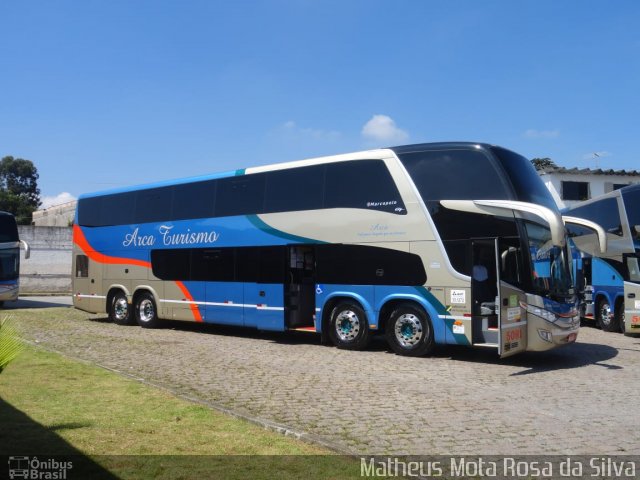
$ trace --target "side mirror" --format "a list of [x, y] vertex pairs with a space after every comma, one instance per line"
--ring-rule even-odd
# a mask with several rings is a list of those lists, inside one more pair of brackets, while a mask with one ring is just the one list
[[24, 240], [20, 240], [20, 243], [23, 248], [25, 252], [25, 259], [29, 259], [30, 257], [30, 248], [29, 244], [25, 241]]

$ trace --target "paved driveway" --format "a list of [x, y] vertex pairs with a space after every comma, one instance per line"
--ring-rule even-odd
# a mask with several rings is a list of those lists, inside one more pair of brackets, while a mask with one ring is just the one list
[[152, 330], [114, 325], [103, 319], [69, 309], [57, 320], [21, 321], [27, 337], [51, 349], [114, 369], [175, 391], [247, 415], [316, 435], [343, 449], [362, 454], [423, 455], [556, 454], [591, 455], [637, 453], [640, 441], [636, 407], [640, 385], [640, 339], [583, 327], [576, 344], [551, 352], [520, 355], [500, 362], [493, 351], [458, 347], [440, 348], [434, 357], [408, 358], [391, 354], [380, 341], [365, 352], [350, 352], [320, 345], [317, 337], [310, 334], [274, 334], [234, 328], [172, 323], [162, 329]]

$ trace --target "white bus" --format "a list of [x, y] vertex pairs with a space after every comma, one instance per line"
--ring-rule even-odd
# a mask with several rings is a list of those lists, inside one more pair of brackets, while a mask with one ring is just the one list
[[91, 312], [106, 312], [116, 323], [154, 327], [167, 319], [245, 326], [265, 330], [302, 330], [320, 333], [324, 340], [346, 349], [364, 349], [373, 335], [384, 334], [391, 348], [399, 354], [416, 356], [430, 353], [437, 343], [494, 347], [502, 357], [526, 350], [541, 351], [576, 341], [580, 320], [570, 272], [570, 258], [562, 218], [551, 196], [527, 159], [506, 149], [490, 145], [462, 142], [409, 145], [237, 170], [233, 172], [82, 195], [79, 199], [74, 228], [73, 289], [75, 307]]

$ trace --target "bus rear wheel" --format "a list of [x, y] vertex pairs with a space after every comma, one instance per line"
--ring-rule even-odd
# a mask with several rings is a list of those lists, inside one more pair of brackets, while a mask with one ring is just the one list
[[332, 341], [338, 348], [354, 350], [360, 350], [366, 348], [370, 340], [370, 332], [365, 312], [361, 307], [354, 302], [344, 302], [337, 305], [332, 311], [330, 319], [330, 327], [329, 334]]
[[598, 303], [596, 314], [597, 318], [597, 322], [601, 329], [608, 332], [615, 331], [618, 327], [614, 320], [609, 301], [602, 297]]
[[119, 325], [129, 325], [132, 323], [130, 309], [126, 296], [122, 292], [118, 292], [113, 295], [109, 308], [109, 316], [110, 320]]
[[387, 322], [385, 330], [388, 344], [396, 354], [408, 356], [422, 356], [431, 353], [435, 347], [432, 324], [430, 318], [422, 309], [409, 305], [400, 305], [391, 314]]
[[148, 293], [143, 293], [137, 297], [134, 308], [135, 316], [138, 325], [144, 328], [158, 328], [160, 321], [157, 314], [156, 305], [152, 295]]

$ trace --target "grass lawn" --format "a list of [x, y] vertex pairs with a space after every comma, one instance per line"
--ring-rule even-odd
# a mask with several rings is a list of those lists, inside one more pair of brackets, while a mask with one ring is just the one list
[[83, 477], [89, 472], [93, 478], [271, 478], [360, 478], [360, 461], [333, 455], [330, 451], [289, 438], [244, 421], [233, 418], [201, 405], [194, 404], [157, 389], [120, 376], [98, 367], [69, 359], [37, 348], [27, 347], [15, 361], [8, 366], [0, 376], [0, 455], [37, 455], [40, 460], [73, 454], [77, 469], [66, 476], [70, 479]]

